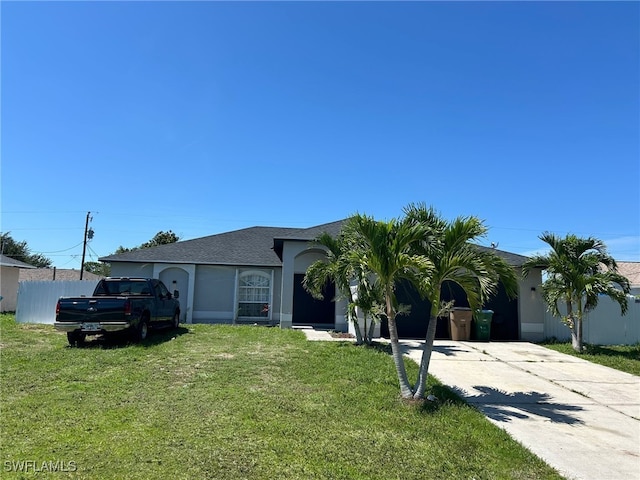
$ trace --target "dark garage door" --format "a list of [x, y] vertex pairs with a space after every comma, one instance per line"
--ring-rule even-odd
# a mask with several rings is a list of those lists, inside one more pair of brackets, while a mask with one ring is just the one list
[[[396, 323], [399, 337], [406, 339], [425, 339], [430, 309], [430, 302], [421, 299], [414, 287], [406, 283], [397, 286], [396, 294], [398, 303], [412, 305], [410, 314], [397, 317]], [[501, 284], [498, 293], [491, 301], [487, 302], [483, 308], [494, 311], [491, 328], [491, 340], [498, 340], [507, 341], [519, 339], [518, 328], [518, 320], [517, 299], [509, 300]], [[442, 288], [441, 297], [443, 301], [455, 300], [455, 307], [469, 307], [464, 291], [456, 283], [446, 281]], [[446, 339], [450, 338], [448, 318], [439, 318], [436, 328], [436, 339]], [[389, 338], [388, 321], [384, 319], [381, 326], [381, 336]], [[471, 340], [475, 339], [475, 333], [472, 327]]]
[[335, 326], [335, 305], [334, 301], [335, 293], [335, 285], [332, 283], [327, 286], [323, 292], [324, 298], [323, 300], [314, 299], [304, 288], [302, 284], [304, 278], [304, 274], [294, 274], [294, 281], [293, 312], [293, 325], [311, 325], [309, 324], [324, 326], [331, 328]]

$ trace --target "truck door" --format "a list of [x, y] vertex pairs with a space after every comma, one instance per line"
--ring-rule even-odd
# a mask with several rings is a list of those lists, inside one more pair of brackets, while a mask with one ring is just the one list
[[171, 299], [169, 292], [165, 285], [162, 282], [158, 281], [154, 283], [154, 289], [157, 302], [157, 320], [163, 323], [167, 323], [171, 321], [173, 316], [174, 311], [173, 307], [174, 303]]

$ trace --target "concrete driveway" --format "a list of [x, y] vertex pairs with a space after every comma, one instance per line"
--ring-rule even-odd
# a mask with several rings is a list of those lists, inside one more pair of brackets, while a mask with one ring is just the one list
[[[640, 377], [635, 376], [556, 352], [534, 344], [521, 342], [468, 342], [436, 341], [430, 364], [430, 373], [459, 394], [485, 414], [489, 420], [503, 429], [569, 479], [594, 480], [640, 479]], [[420, 364], [421, 342], [401, 341], [408, 356]]]

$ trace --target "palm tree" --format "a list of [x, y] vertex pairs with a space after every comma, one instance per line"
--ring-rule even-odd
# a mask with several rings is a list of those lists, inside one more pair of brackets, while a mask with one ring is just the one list
[[428, 208], [423, 204], [410, 204], [404, 210], [408, 222], [417, 225], [422, 225], [429, 235], [428, 240], [412, 244], [414, 252], [426, 258], [432, 266], [430, 275], [421, 276], [415, 284], [418, 290], [431, 304], [430, 314], [417, 383], [413, 395], [417, 399], [424, 398], [429, 365], [436, 331], [437, 318], [442, 314], [444, 308], [441, 304], [441, 291], [444, 283], [448, 281], [458, 284], [465, 292], [469, 305], [474, 311], [480, 308], [486, 300], [495, 294], [501, 281], [509, 297], [517, 293], [517, 278], [513, 268], [493, 251], [481, 249], [473, 243], [485, 235], [488, 230], [482, 221], [475, 217], [459, 217], [450, 222], [443, 220], [433, 208]]
[[427, 237], [427, 232], [423, 224], [417, 223], [412, 224], [401, 220], [377, 221], [367, 215], [357, 214], [349, 218], [351, 245], [349, 256], [349, 262], [363, 272], [363, 278], [371, 278], [383, 294], [385, 311], [388, 322], [393, 359], [398, 377], [401, 396], [405, 398], [412, 398], [413, 392], [407, 376], [396, 326], [396, 316], [399, 311], [394, 290], [398, 282], [405, 279], [415, 283], [420, 279], [431, 275], [432, 265], [425, 256], [411, 251], [414, 243], [423, 241]]
[[363, 340], [367, 345], [371, 345], [373, 341], [373, 334], [376, 324], [384, 313], [384, 295], [379, 283], [375, 282], [367, 272], [355, 270], [357, 279], [355, 282], [356, 288], [349, 306], [353, 311], [352, 315], [357, 316], [357, 309], [361, 310], [363, 317]]
[[[600, 240], [593, 237], [582, 238], [569, 233], [565, 238], [561, 238], [550, 232], [544, 232], [539, 238], [550, 246], [551, 250], [548, 254], [532, 256], [523, 266], [523, 275], [527, 275], [532, 268], [541, 268], [546, 270], [547, 277], [542, 286], [542, 294], [552, 314], [561, 318], [571, 331], [572, 345], [575, 351], [583, 352], [583, 314], [597, 306], [599, 294], [608, 296], [619, 304], [623, 315], [628, 311], [628, 301], [626, 296], [630, 290], [629, 280], [618, 273], [616, 261], [607, 253], [606, 245]], [[559, 306], [563, 301], [566, 308], [566, 316], [561, 314]]]
[[347, 253], [349, 248], [347, 242], [348, 238], [345, 234], [348, 227], [335, 238], [325, 232], [321, 233], [315, 240], [316, 244], [325, 247], [327, 254], [326, 260], [317, 260], [307, 268], [303, 282], [303, 287], [316, 299], [323, 299], [323, 290], [330, 281], [335, 283], [337, 295], [344, 295], [348, 301], [347, 319], [354, 324], [357, 345], [364, 343], [354, 306], [354, 300], [350, 284], [354, 274], [352, 266], [347, 261]]

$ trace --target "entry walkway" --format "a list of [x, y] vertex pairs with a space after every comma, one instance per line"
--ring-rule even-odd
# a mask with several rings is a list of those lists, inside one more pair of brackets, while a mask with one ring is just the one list
[[[459, 394], [486, 415], [489, 420], [503, 429], [567, 478], [578, 480], [605, 480], [640, 479], [640, 377], [635, 376], [525, 342], [468, 342], [436, 341], [430, 364], [430, 373]], [[401, 341], [407, 355], [419, 364], [422, 353], [421, 342]]]

